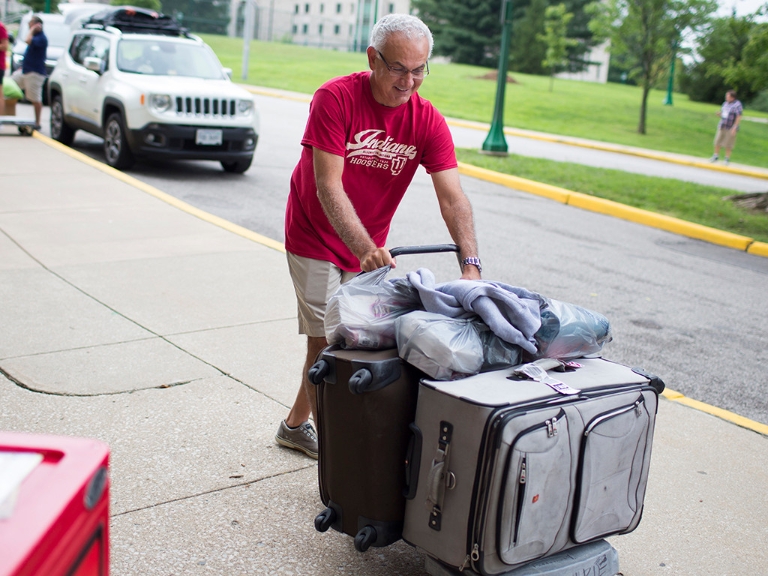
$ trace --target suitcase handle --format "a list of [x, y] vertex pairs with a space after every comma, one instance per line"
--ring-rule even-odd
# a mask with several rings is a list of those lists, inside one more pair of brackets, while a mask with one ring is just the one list
[[454, 252], [458, 255], [460, 251], [459, 247], [455, 244], [440, 244], [436, 245], [406, 246], [392, 248], [389, 251], [391, 256], [394, 258], [400, 255], [423, 254], [431, 253]]
[[407, 500], [411, 500], [415, 498], [418, 486], [419, 472], [421, 460], [423, 437], [421, 430], [417, 427], [415, 423], [411, 423], [409, 426], [411, 433], [406, 455], [405, 468], [405, 487], [403, 490], [403, 495]]

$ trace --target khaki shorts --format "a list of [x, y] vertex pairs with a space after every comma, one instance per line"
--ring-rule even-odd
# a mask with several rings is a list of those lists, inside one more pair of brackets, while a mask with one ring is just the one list
[[722, 147], [728, 150], [732, 150], [735, 144], [736, 136], [732, 129], [723, 128], [719, 128], [717, 132], [715, 137], [714, 144], [717, 147]]
[[46, 76], [35, 72], [31, 72], [24, 74], [20, 68], [13, 73], [12, 78], [24, 92], [27, 99], [33, 103], [42, 103], [43, 87]]
[[324, 318], [328, 301], [341, 284], [345, 283], [355, 277], [357, 273], [342, 270], [332, 263], [324, 261], [301, 257], [287, 252], [287, 259], [297, 298], [298, 306], [299, 333], [312, 337], [325, 337]]

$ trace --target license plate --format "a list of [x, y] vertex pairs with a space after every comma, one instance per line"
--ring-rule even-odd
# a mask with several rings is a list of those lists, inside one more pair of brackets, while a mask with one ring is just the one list
[[209, 145], [213, 146], [222, 144], [223, 140], [223, 131], [219, 129], [198, 129], [196, 132], [196, 145]]

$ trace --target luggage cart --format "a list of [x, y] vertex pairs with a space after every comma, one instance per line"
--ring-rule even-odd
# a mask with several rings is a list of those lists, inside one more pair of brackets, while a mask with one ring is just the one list
[[18, 127], [18, 131], [20, 135], [31, 136], [35, 128], [35, 120], [24, 119], [14, 116], [0, 116], [0, 126], [9, 125], [14, 125]]

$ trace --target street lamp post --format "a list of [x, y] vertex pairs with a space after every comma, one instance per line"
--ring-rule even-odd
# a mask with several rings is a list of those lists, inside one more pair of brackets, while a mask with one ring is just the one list
[[506, 155], [508, 150], [507, 143], [503, 133], [504, 117], [504, 105], [512, 22], [512, 0], [503, 0], [501, 13], [502, 33], [500, 54], [497, 79], [497, 89], [493, 117], [490, 131], [483, 144], [481, 151], [492, 155]]
[[677, 40], [674, 40], [672, 47], [672, 58], [669, 77], [667, 92], [666, 97], [662, 104], [672, 106], [673, 104], [673, 96], [672, 96], [674, 84], [674, 79], [675, 65], [677, 46], [678, 48]]

